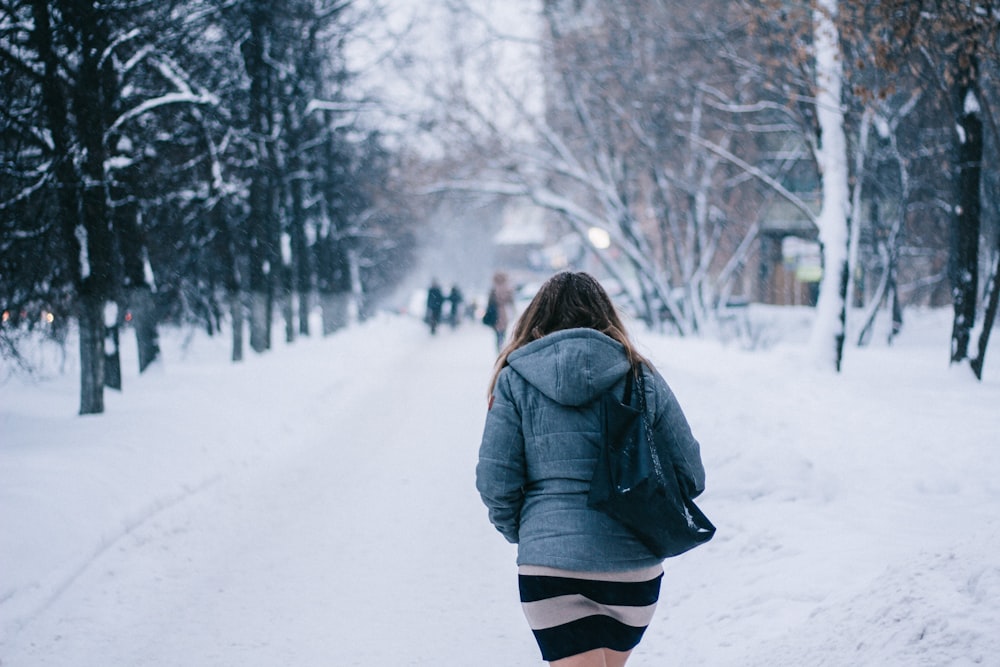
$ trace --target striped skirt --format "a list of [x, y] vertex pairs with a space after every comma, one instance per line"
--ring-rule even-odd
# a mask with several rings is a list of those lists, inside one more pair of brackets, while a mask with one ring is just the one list
[[522, 565], [517, 569], [522, 607], [545, 661], [553, 661], [599, 648], [606, 648], [618, 651], [629, 651], [638, 644], [653, 616], [658, 598], [663, 571], [660, 565], [628, 572], [576, 572], [540, 566]]

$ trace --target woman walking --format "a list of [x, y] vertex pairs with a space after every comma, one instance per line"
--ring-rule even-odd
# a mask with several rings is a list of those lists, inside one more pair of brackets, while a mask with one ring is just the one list
[[699, 446], [674, 395], [659, 373], [636, 351], [606, 291], [587, 273], [563, 272], [548, 279], [516, 323], [509, 343], [500, 353], [490, 387], [490, 402], [476, 472], [478, 489], [494, 526], [508, 541], [518, 544], [518, 579], [523, 610], [545, 660], [560, 667], [622, 667], [653, 617], [663, 573], [662, 563], [625, 526], [586, 504], [602, 436], [599, 396], [608, 391], [623, 392], [626, 374], [637, 368], [646, 373], [646, 403], [659, 447], [668, 447], [661, 459], [672, 458], [686, 491], [694, 498], [705, 486]]
[[484, 318], [484, 323], [493, 328], [496, 336], [497, 353], [499, 353], [503, 347], [507, 329], [509, 325], [514, 305], [514, 293], [508, 282], [507, 274], [503, 272], [496, 272], [493, 276], [487, 304], [487, 314]]

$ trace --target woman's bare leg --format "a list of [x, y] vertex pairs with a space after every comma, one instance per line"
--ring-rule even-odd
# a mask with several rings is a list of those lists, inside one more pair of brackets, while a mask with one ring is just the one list
[[603, 649], [596, 649], [551, 662], [551, 667], [606, 667], [606, 664]]
[[622, 652], [604, 648], [602, 650], [604, 654], [606, 667], [624, 667], [624, 666], [630, 655], [631, 651]]
[[549, 663], [553, 667], [624, 667], [627, 660], [630, 655], [631, 651], [622, 652], [604, 648], [601, 648], [572, 656]]

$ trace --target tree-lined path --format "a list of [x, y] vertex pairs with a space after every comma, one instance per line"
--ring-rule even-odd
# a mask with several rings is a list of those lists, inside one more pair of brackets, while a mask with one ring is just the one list
[[[350, 665], [541, 665], [517, 601], [513, 549], [490, 527], [474, 487], [474, 469], [494, 349], [491, 331], [475, 323], [431, 337], [419, 320], [387, 315], [319, 341], [302, 341], [234, 367], [215, 353], [226, 341], [167, 339], [165, 366], [155, 375], [129, 379], [142, 390], [114, 396], [113, 410], [97, 419], [75, 416], [72, 377], [42, 385], [0, 385], [0, 628], [2, 667], [86, 665], [197, 666]], [[994, 447], [1000, 386], [990, 376], [978, 386], [964, 373], [947, 373], [935, 347], [948, 325], [946, 312], [931, 337], [903, 337], [895, 348], [866, 351], [866, 363], [839, 374], [805, 370], [791, 352], [752, 354], [710, 343], [640, 334], [642, 345], [672, 383], [704, 448], [709, 485], [701, 504], [720, 528], [712, 543], [667, 563], [660, 607], [632, 667], [665, 665], [943, 664], [997, 655], [1000, 587], [995, 524], [1000, 458]]]

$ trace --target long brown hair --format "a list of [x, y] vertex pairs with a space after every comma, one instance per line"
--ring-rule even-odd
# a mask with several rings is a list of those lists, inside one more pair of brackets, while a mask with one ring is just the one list
[[515, 350], [550, 333], [571, 328], [590, 328], [605, 334], [623, 345], [630, 363], [634, 366], [640, 363], [649, 363], [636, 350], [630, 339], [613, 303], [607, 293], [597, 280], [586, 272], [559, 272], [544, 283], [515, 324], [510, 341], [499, 354], [489, 388], [492, 395], [500, 371], [508, 364], [507, 358]]

